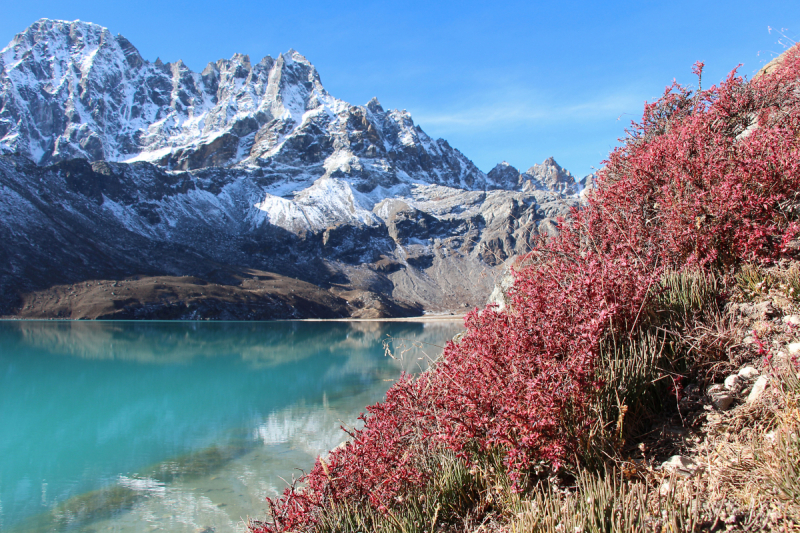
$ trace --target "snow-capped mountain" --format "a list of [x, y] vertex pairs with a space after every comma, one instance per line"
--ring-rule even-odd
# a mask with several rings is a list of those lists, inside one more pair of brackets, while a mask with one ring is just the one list
[[[42, 19], [18, 35], [0, 53], [2, 89], [0, 93], [0, 146], [4, 152], [20, 153], [42, 165], [76, 157], [119, 162], [147, 161], [175, 170], [239, 166], [268, 168], [286, 175], [301, 168], [308, 177], [365, 171], [382, 176], [383, 186], [407, 178], [445, 185], [481, 189], [491, 185], [473, 163], [442, 140], [434, 141], [415, 125], [406, 111], [384, 111], [376, 99], [364, 106], [353, 106], [328, 94], [314, 66], [293, 49], [274, 58], [268, 56], [253, 65], [247, 55], [236, 54], [230, 59], [209, 63], [201, 73], [192, 72], [180, 61], [168, 63], [146, 61], [127, 39], [95, 24]], [[363, 187], [372, 185], [367, 178]]]
[[0, 53], [0, 153], [0, 223], [4, 263], [0, 268], [6, 312], [25, 300], [26, 291], [101, 277], [117, 279], [137, 273], [152, 275], [199, 275], [222, 266], [261, 269], [290, 275], [329, 290], [348, 291], [347, 302], [366, 308], [376, 301], [398, 303], [409, 313], [482, 304], [492, 287], [492, 273], [507, 259], [526, 250], [537, 231], [553, 231], [552, 221], [574, 204], [582, 186], [551, 158], [523, 173], [503, 163], [487, 175], [445, 141], [428, 137], [406, 111], [385, 111], [375, 98], [362, 107], [351, 105], [328, 94], [313, 64], [294, 50], [253, 64], [245, 54], [210, 63], [198, 74], [181, 63], [147, 62], [128, 40], [92, 23], [40, 20], [15, 37]]

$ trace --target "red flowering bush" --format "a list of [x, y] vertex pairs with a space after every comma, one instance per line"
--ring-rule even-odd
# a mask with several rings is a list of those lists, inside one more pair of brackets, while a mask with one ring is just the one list
[[662, 265], [680, 268], [687, 264], [725, 266], [744, 260], [772, 260], [787, 251], [787, 245], [798, 235], [797, 212], [797, 194], [800, 189], [800, 104], [800, 84], [800, 49], [796, 48], [786, 54], [782, 69], [749, 83], [732, 73], [721, 85], [692, 95], [684, 88], [673, 84], [659, 101], [646, 105], [643, 120], [633, 128], [629, 139], [612, 153], [601, 176], [605, 183], [582, 212], [578, 223], [597, 246], [612, 246], [621, 241], [630, 245], [638, 254], [656, 251]]
[[566, 229], [559, 244], [551, 243], [548, 252], [560, 252], [521, 269], [512, 293], [513, 312], [507, 313], [491, 308], [467, 316], [467, 334], [458, 344], [448, 343], [442, 360], [432, 370], [416, 379], [405, 377], [391, 388], [385, 401], [369, 407], [363, 430], [353, 432], [351, 442], [319, 460], [299, 490], [290, 487], [280, 501], [270, 503], [275, 524], [261, 524], [261, 531], [292, 531], [313, 527], [315, 510], [343, 503], [368, 506], [383, 512], [419, 495], [432, 475], [424, 460], [431, 447], [450, 448], [471, 464], [486, 453], [502, 449], [511, 479], [517, 481], [535, 462], [544, 460], [556, 466], [577, 454], [576, 446], [589, 423], [587, 407], [599, 385], [595, 380], [595, 365], [600, 339], [613, 328], [624, 336], [633, 326], [654, 279], [639, 263], [593, 252], [582, 255], [572, 245], [577, 239]]
[[441, 360], [417, 379], [405, 376], [388, 391], [386, 400], [367, 408], [363, 429], [352, 432], [350, 442], [319, 459], [300, 487], [290, 486], [281, 498], [269, 502], [272, 522], [251, 522], [253, 532], [313, 530], [323, 512], [332, 508], [366, 508], [390, 516], [408, 502], [421, 497], [435, 473], [429, 456], [443, 450], [453, 450], [467, 465], [476, 466], [482, 456], [500, 453], [516, 490], [525, 490], [524, 479], [537, 463], [557, 467], [580, 456], [579, 444], [588, 441], [590, 407], [601, 389], [597, 369], [603, 339], [629, 339], [642, 325], [664, 269], [723, 268], [745, 261], [769, 261], [792, 253], [800, 227], [797, 210], [800, 185], [800, 48], [788, 51], [779, 70], [748, 83], [734, 72], [718, 86], [694, 93], [674, 83], [659, 101], [645, 106], [643, 118], [608, 159], [597, 189], [583, 209], [574, 211], [557, 236], [544, 241], [518, 263], [507, 311], [491, 307], [470, 313], [466, 319], [467, 332], [460, 342], [447, 344]]

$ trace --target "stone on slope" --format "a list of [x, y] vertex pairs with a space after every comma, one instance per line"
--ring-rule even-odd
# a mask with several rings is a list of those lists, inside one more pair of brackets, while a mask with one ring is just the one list
[[746, 403], [750, 405], [756, 403], [766, 390], [769, 384], [769, 379], [765, 376], [760, 376], [756, 381], [751, 391], [746, 400]]

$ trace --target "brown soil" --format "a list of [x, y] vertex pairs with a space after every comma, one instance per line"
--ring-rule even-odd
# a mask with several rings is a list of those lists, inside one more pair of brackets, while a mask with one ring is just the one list
[[412, 313], [369, 291], [351, 291], [321, 287], [293, 278], [263, 271], [246, 269], [220, 276], [215, 282], [192, 276], [137, 276], [119, 280], [95, 279], [72, 284], [60, 285], [21, 295], [21, 304], [16, 313], [2, 318], [21, 319], [205, 319], [228, 320], [264, 320], [294, 318], [379, 318], [408, 316]]

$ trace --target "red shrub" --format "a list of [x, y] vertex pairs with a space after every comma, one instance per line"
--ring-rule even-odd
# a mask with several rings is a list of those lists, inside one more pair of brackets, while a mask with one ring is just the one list
[[793, 49], [777, 72], [748, 83], [733, 73], [719, 86], [693, 94], [674, 84], [659, 101], [646, 105], [642, 120], [610, 157], [600, 179], [600, 186], [585, 208], [574, 213], [559, 235], [543, 243], [521, 261], [511, 293], [511, 310], [502, 313], [492, 306], [466, 317], [467, 334], [458, 344], [448, 343], [441, 363], [419, 378], [404, 377], [389, 390], [385, 401], [369, 407], [362, 430], [353, 432], [351, 442], [318, 461], [299, 489], [289, 487], [282, 498], [269, 502], [274, 523], [252, 524], [253, 531], [307, 530], [314, 524], [320, 508], [336, 502], [370, 506], [383, 512], [420, 493], [432, 474], [424, 459], [426, 450], [447, 446], [470, 462], [483, 452], [501, 450], [512, 478], [517, 478], [540, 459], [556, 464], [572, 458], [588, 425], [587, 408], [600, 384], [593, 382], [600, 340], [610, 332], [622, 339], [636, 328], [652, 288], [665, 268], [724, 266], [743, 261], [774, 259], [788, 252], [790, 241], [798, 235], [797, 193], [800, 189], [800, 88], [800, 48]]
[[[612, 153], [600, 179], [606, 182], [578, 217], [578, 223], [598, 246], [609, 246], [621, 241], [629, 244], [637, 253], [656, 251], [663, 265], [678, 268], [688, 263], [723, 266], [743, 260], [773, 259], [786, 251], [784, 246], [798, 234], [796, 220], [797, 193], [800, 188], [800, 115], [798, 75], [800, 71], [800, 47], [788, 52], [781, 70], [750, 83], [732, 73], [725, 82], [693, 96], [683, 88], [673, 84], [658, 102], [646, 106], [644, 120], [635, 126], [628, 141]], [[743, 134], [750, 124], [758, 126]]]
[[476, 453], [503, 449], [510, 474], [516, 479], [539, 459], [556, 464], [574, 456], [581, 432], [587, 427], [586, 408], [596, 389], [594, 365], [600, 338], [613, 327], [624, 335], [634, 324], [655, 276], [644, 272], [640, 263], [591, 252], [581, 256], [573, 246], [575, 239], [567, 229], [558, 245], [552, 242], [547, 251], [559, 253], [537, 261], [519, 271], [512, 293], [513, 313], [502, 313], [491, 307], [467, 316], [467, 334], [458, 344], [448, 343], [443, 360], [434, 370], [414, 379], [405, 377], [391, 388], [385, 401], [369, 407], [363, 430], [354, 432], [352, 442], [319, 461], [305, 479], [307, 487], [297, 490], [291, 487], [273, 507], [274, 526], [264, 525], [262, 531], [298, 530], [313, 524], [315, 509], [330, 503], [359, 502], [384, 511], [419, 493], [431, 473], [420, 459], [425, 447], [446, 446], [473, 462]]

